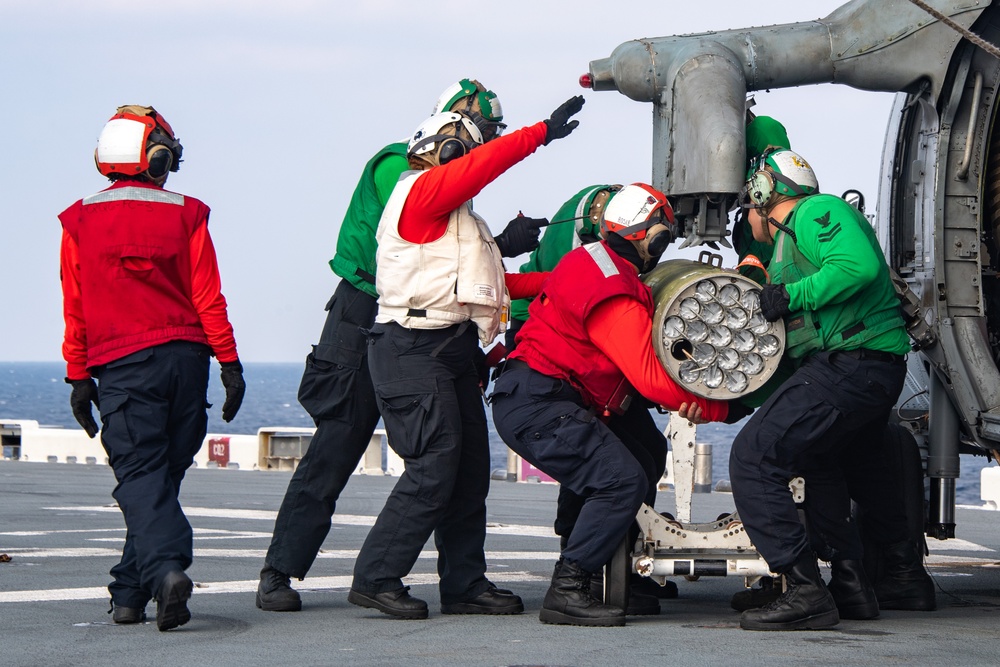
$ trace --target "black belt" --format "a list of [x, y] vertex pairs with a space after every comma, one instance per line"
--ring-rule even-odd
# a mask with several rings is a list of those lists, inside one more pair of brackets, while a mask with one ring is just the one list
[[526, 369], [530, 369], [530, 367], [527, 363], [522, 360], [518, 359], [507, 359], [504, 363], [504, 370]]
[[859, 360], [878, 361], [888, 363], [899, 363], [904, 360], [904, 356], [882, 351], [877, 351], [865, 348], [850, 350], [839, 350], [839, 352], [845, 355]]

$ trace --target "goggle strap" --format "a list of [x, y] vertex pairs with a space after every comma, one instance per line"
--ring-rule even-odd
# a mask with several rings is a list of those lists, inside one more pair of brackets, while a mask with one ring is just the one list
[[452, 135], [435, 134], [424, 138], [417, 142], [414, 146], [409, 149], [409, 154], [414, 155], [416, 154], [418, 149], [441, 140], [450, 139], [462, 140]]

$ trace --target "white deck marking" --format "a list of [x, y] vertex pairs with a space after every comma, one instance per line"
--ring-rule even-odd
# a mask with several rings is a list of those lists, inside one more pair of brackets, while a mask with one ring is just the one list
[[[185, 514], [189, 517], [221, 518], [274, 521], [278, 512], [267, 510], [226, 509], [195, 507], [184, 507]], [[487, 532], [492, 534], [536, 537], [557, 538], [552, 528], [547, 526], [487, 523]], [[332, 525], [373, 526], [376, 516], [366, 515], [334, 514], [332, 518]], [[120, 514], [120, 509], [116, 506], [61, 506], [44, 508], [51, 511], [97, 512], [104, 513], [111, 512]]]
[[20, 531], [0, 532], [0, 536], [23, 537], [52, 535], [57, 534], [75, 534], [90, 533], [125, 532], [125, 527], [119, 528], [91, 529], [75, 529], [61, 530], [39, 531]]
[[[29, 602], [107, 599], [109, 594], [106, 588], [99, 587], [39, 590], [5, 591], [0, 593], [0, 603], [11, 602]], [[216, 582], [195, 582], [194, 594], [247, 593], [256, 591], [259, 579]], [[350, 588], [353, 577], [349, 575], [342, 576], [311, 577], [295, 588], [300, 591], [346, 590]], [[537, 582], [548, 581], [548, 577], [541, 576], [526, 572], [490, 572], [490, 580], [497, 583], [518, 582]], [[404, 583], [411, 586], [424, 585], [435, 585], [439, 582], [437, 574], [415, 574], [405, 578]]]
[[[100, 548], [8, 548], [3, 551], [13, 558], [21, 560], [30, 560], [34, 558], [75, 558], [110, 557], [118, 559], [121, 555], [121, 548]], [[241, 558], [264, 559], [267, 549], [237, 549], [195, 548], [193, 552], [194, 558]], [[487, 561], [524, 560], [557, 560], [560, 554], [555, 551], [486, 551]], [[320, 550], [317, 559], [356, 560], [359, 550]], [[431, 560], [438, 558], [437, 551], [425, 551], [419, 553], [419, 558]]]
[[948, 551], [978, 551], [993, 552], [994, 550], [984, 546], [964, 540], [955, 538], [947, 540], [928, 540], [928, 544], [931, 552]]

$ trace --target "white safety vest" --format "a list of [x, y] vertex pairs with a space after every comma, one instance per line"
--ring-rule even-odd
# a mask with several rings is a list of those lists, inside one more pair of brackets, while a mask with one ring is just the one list
[[435, 241], [419, 244], [406, 241], [399, 235], [398, 224], [401, 210], [416, 179], [423, 171], [408, 171], [401, 176], [386, 205], [377, 229], [376, 288], [379, 295], [376, 323], [395, 322], [408, 329], [439, 329], [470, 320], [476, 324], [482, 344], [491, 344], [498, 334], [506, 331], [510, 302], [504, 279], [504, 270], [499, 250], [485, 221], [473, 212], [467, 202], [452, 212], [444, 235]]

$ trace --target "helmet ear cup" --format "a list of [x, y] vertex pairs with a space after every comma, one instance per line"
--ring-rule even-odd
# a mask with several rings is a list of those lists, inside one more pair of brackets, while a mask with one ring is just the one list
[[453, 160], [461, 157], [465, 155], [467, 151], [467, 146], [462, 140], [453, 137], [442, 140], [438, 149], [438, 164], [443, 165]]
[[665, 227], [651, 235], [647, 231], [647, 252], [652, 257], [659, 257], [664, 253], [672, 238], [670, 231]]
[[773, 197], [775, 190], [775, 179], [773, 174], [766, 170], [762, 169], [755, 172], [747, 182], [747, 194], [751, 202], [757, 207], [764, 207]]
[[172, 151], [168, 147], [161, 144], [155, 144], [150, 146], [147, 152], [147, 159], [149, 166], [146, 173], [154, 180], [158, 180], [166, 177], [173, 165], [174, 156]]

